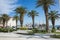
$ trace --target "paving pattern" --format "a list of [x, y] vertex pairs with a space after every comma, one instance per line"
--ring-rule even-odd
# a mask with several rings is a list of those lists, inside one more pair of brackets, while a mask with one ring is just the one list
[[14, 32], [10, 33], [0, 33], [0, 40], [60, 40], [60, 39], [52, 38], [51, 39], [49, 35], [51, 34], [41, 34], [29, 35], [25, 35], [17, 34]]

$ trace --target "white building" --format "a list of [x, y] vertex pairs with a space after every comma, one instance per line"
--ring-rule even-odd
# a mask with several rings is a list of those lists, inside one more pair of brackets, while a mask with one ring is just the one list
[[12, 27], [12, 26], [16, 26], [16, 20], [13, 20], [13, 18], [10, 18], [8, 21], [7, 26]]
[[[13, 20], [12, 16], [8, 21], [7, 24], [7, 26], [12, 27], [12, 26], [16, 26], [16, 20]], [[3, 23], [1, 21], [0, 26], [1, 27], [3, 27]], [[6, 27], [6, 24], [5, 25]]]

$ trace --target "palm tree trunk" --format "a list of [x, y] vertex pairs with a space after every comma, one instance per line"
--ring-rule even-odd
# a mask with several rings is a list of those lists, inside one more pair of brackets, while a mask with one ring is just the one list
[[33, 25], [32, 26], [34, 30], [34, 17], [32, 17]]
[[3, 26], [5, 29], [5, 20], [3, 20]]
[[20, 16], [20, 22], [22, 28], [23, 26], [23, 16]]
[[52, 24], [53, 28], [51, 29], [55, 29], [54, 24], [55, 26], [55, 20], [52, 20]]
[[17, 29], [17, 19], [16, 21], [16, 31]]
[[7, 26], [7, 20], [6, 22], [6, 28]]
[[46, 29], [47, 33], [49, 29], [48, 27], [49, 25], [48, 20], [48, 16], [46, 14]]
[[48, 6], [45, 5], [44, 8], [44, 10], [46, 18], [46, 30], [48, 33], [49, 30], [48, 25], [49, 27], [48, 16]]

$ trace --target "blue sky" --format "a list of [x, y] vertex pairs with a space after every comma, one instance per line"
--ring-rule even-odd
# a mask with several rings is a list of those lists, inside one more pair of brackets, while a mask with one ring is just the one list
[[[16, 13], [13, 11], [16, 7], [21, 6], [23, 6], [27, 8], [27, 10], [31, 11], [32, 10], [36, 10], [39, 14], [39, 16], [35, 17], [35, 23], [40, 24], [45, 23], [45, 17], [44, 12], [42, 7], [36, 8], [35, 9], [36, 5], [36, 0], [0, 0], [0, 14], [4, 14], [5, 13], [10, 15], [11, 16], [12, 16]], [[59, 4], [59, 0], [56, 0], [56, 5], [55, 6], [51, 6], [51, 8], [49, 10], [50, 13], [50, 10], [55, 10], [59, 11], [60, 14], [60, 12], [59, 9], [60, 11]], [[32, 23], [32, 19], [26, 15], [25, 14], [24, 20], [24, 24], [31, 23]], [[59, 25], [60, 23], [60, 19], [58, 20], [56, 20], [56, 25]], [[49, 20], [49, 25], [51, 25], [51, 22]]]

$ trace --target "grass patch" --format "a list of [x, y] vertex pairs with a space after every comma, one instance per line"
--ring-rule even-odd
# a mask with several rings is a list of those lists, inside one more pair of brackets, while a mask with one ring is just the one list
[[35, 33], [43, 33], [43, 34], [47, 33], [46, 30], [43, 30], [33, 29], [31, 30]]
[[54, 34], [60, 34], [60, 32], [54, 32]]
[[28, 28], [26, 27], [21, 27], [20, 30], [28, 30]]
[[54, 32], [54, 35], [50, 35], [50, 37], [55, 38], [60, 38], [60, 32]]
[[60, 35], [55, 35], [57, 34], [54, 35], [50, 35], [51, 38], [60, 38]]

